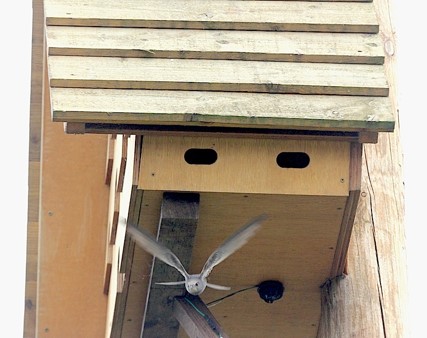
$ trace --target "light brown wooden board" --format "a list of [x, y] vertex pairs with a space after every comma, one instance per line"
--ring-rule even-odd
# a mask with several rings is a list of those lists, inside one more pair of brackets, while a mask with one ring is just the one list
[[108, 187], [105, 183], [105, 170], [107, 135], [65, 135], [61, 124], [53, 123], [50, 119], [49, 94], [45, 92], [44, 103], [43, 147], [41, 164], [40, 229], [38, 236], [39, 251], [38, 258], [37, 315], [37, 337], [51, 336], [56, 337], [66, 336], [70, 333], [80, 337], [103, 337], [105, 333], [107, 306], [107, 298], [103, 293], [104, 285], [106, 244], [108, 240], [107, 227]]
[[164, 59], [136, 58], [83, 57], [52, 56], [48, 58], [50, 87], [105, 88], [122, 89], [196, 90], [246, 92], [349, 95], [388, 96], [388, 86], [384, 76], [384, 71], [382, 65], [364, 65], [278, 62], [212, 60]]
[[[228, 236], [253, 217], [265, 212], [270, 216], [261, 229], [245, 246], [213, 269], [209, 282], [231, 286], [233, 291], [256, 284], [268, 279], [275, 279], [283, 282], [286, 289], [283, 298], [272, 304], [265, 303], [258, 295], [255, 288], [227, 299], [210, 309], [230, 337], [315, 337], [320, 316], [320, 286], [329, 276], [344, 207], [347, 196], [307, 196], [256, 194], [201, 193], [200, 216], [193, 251], [190, 273], [198, 273], [212, 251]], [[154, 233], [157, 226], [162, 193], [158, 191], [145, 191], [141, 213], [141, 224]], [[207, 289], [202, 295], [202, 299], [207, 303], [223, 296], [228, 292]], [[138, 262], [138, 268], [148, 265], [150, 261]], [[142, 305], [132, 304], [131, 308]]]
[[209, 29], [273, 30], [281, 31], [285, 30], [347, 32], [366, 32], [375, 33], [379, 30], [372, 2], [314, 2], [292, 1], [232, 1], [164, 0], [149, 0], [142, 2], [137, 0], [117, 1], [92, 0], [90, 3], [72, 1], [54, 0], [46, 0], [45, 5], [46, 24], [51, 25], [133, 27]]
[[[350, 148], [348, 142], [308, 141], [304, 140], [256, 139], [202, 137], [167, 137], [145, 136], [143, 144], [143, 151], [139, 180], [139, 188], [145, 190], [160, 190], [210, 192], [283, 194], [298, 195], [322, 195], [347, 196], [349, 187], [349, 160]], [[306, 168], [300, 169], [279, 167], [275, 158], [282, 152], [304, 152], [310, 157], [310, 163]], [[191, 148], [202, 149], [212, 149], [216, 151], [218, 158], [216, 162], [211, 165], [192, 165], [187, 163], [184, 158], [185, 152]]]
[[394, 122], [388, 97], [380, 97], [300, 95], [289, 94], [283, 95], [252, 93], [201, 92], [134, 90], [61, 88], [52, 88], [52, 117], [54, 121], [111, 123], [196, 125], [213, 126], [284, 128], [293, 129], [361, 131], [365, 130], [378, 131], [394, 131]]
[[168, 58], [217, 59], [272, 61], [350, 63], [383, 64], [384, 54], [380, 38], [377, 34], [362, 34], [287, 32], [243, 31], [191, 30], [167, 29], [146, 29], [124, 28], [48, 26], [46, 30], [49, 56], [57, 55], [66, 56], [90, 56]]

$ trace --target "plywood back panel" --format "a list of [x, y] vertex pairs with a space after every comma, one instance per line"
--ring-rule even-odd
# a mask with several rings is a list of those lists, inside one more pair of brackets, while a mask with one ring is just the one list
[[[273, 139], [214, 138], [190, 137], [173, 137], [145, 136], [143, 142], [142, 159], [139, 180], [139, 188], [146, 190], [161, 190], [209, 192], [252, 193], [306, 195], [324, 195], [347, 196], [349, 185], [349, 142], [299, 141]], [[283, 152], [302, 152], [307, 154], [310, 160], [308, 166], [302, 169], [290, 168], [280, 168], [276, 161], [277, 156]], [[217, 153], [217, 160], [212, 165], [196, 165], [187, 163], [184, 157], [187, 149], [211, 149]]]
[[[232, 291], [255, 285], [265, 280], [274, 279], [282, 282], [286, 289], [283, 298], [269, 305], [260, 299], [255, 289], [249, 290], [224, 300], [210, 309], [229, 335], [233, 337], [315, 337], [320, 316], [320, 286], [328, 279], [347, 198], [343, 196], [305, 196], [258, 194], [202, 193], [200, 203], [200, 215], [189, 273], [198, 273], [213, 250], [228, 236], [253, 217], [262, 213], [267, 213], [269, 217], [260, 230], [246, 245], [226, 260], [214, 268], [209, 278], [210, 282], [233, 287]], [[159, 210], [162, 197], [162, 191], [145, 191], [142, 206], [140, 223], [153, 234], [157, 228]], [[202, 295], [203, 300], [208, 303], [221, 297], [229, 292], [207, 289]], [[135, 267], [150, 265], [151, 260], [140, 262]]]

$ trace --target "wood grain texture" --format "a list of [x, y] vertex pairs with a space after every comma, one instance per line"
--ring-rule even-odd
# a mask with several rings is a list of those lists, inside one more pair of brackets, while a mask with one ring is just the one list
[[378, 64], [382, 64], [384, 60], [384, 53], [379, 36], [375, 34], [361, 34], [289, 32], [193, 30], [165, 29], [148, 29], [88, 27], [46, 26], [48, 52], [49, 56], [83, 56], [167, 58], [214, 59], [221, 59], [265, 61], [311, 62]]
[[[322, 195], [347, 196], [349, 185], [349, 158], [350, 148], [348, 143], [344, 142], [308, 141], [303, 140], [299, 141], [272, 139], [211, 138], [191, 137], [167, 137], [145, 136], [144, 141], [139, 184], [139, 188], [145, 190], [186, 191], [244, 193], [286, 194], [295, 195]], [[309, 165], [304, 169], [282, 168], [276, 163], [277, 156], [283, 152], [302, 152], [307, 154], [309, 158]], [[187, 149], [213, 149], [217, 154], [217, 161], [210, 165], [190, 165], [184, 158]]]
[[41, 0], [33, 0], [32, 35], [31, 64], [31, 95], [30, 100], [29, 119], [28, 152], [28, 197], [26, 251], [25, 294], [25, 302], [23, 324], [23, 338], [32, 338], [36, 336], [37, 317], [38, 307], [37, 291], [38, 279], [38, 234], [40, 226], [39, 220], [40, 186], [40, 174], [42, 127], [43, 86], [44, 76], [43, 69], [45, 65], [44, 54], [44, 36], [43, 5]]
[[350, 95], [388, 96], [388, 86], [384, 76], [384, 71], [382, 65], [356, 65], [338, 64], [274, 62], [211, 60], [128, 58], [68, 57], [59, 56], [52, 56], [48, 58], [50, 87], [64, 87], [129, 89], [191, 90], [278, 93]]
[[[135, 190], [133, 185], [133, 181], [135, 148], [135, 136], [115, 135], [112, 175], [114, 179], [109, 187], [108, 222], [108, 229], [110, 236], [106, 251], [105, 258], [106, 266], [111, 265], [111, 273], [110, 277], [106, 318], [105, 325], [105, 337], [109, 337], [112, 330], [117, 298], [122, 287], [120, 279], [121, 278], [122, 262], [126, 224], [128, 218], [132, 218], [132, 214], [136, 208], [133, 203], [131, 210], [131, 204], [135, 196]], [[126, 159], [126, 165], [123, 167], [123, 159]], [[120, 184], [121, 189], [118, 188]]]
[[107, 297], [103, 294], [104, 286], [106, 245], [108, 238], [106, 227], [107, 222], [108, 188], [104, 181], [107, 139], [106, 135], [65, 135], [61, 124], [53, 123], [50, 119], [49, 95], [47, 91], [44, 96], [43, 143], [41, 170], [40, 221], [38, 266], [37, 321], [37, 338], [49, 335], [60, 337], [72, 333], [71, 337], [102, 337], [105, 333], [107, 306]]
[[320, 130], [337, 130], [354, 131], [358, 130], [393, 131], [395, 123], [391, 112], [389, 99], [384, 97], [334, 96], [314, 96], [262, 94], [258, 93], [240, 93], [161, 91], [139, 90], [105, 90], [70, 88], [51, 88], [53, 121], [112, 123], [128, 123], [162, 125], [172, 124], [181, 125], [202, 125], [238, 127], [254, 127]]
[[187, 295], [183, 297], [175, 297], [174, 302], [174, 315], [188, 335], [189, 337], [212, 338], [221, 337], [228, 338], [228, 336], [221, 327], [219, 323], [213, 316], [206, 305], [198, 296]]
[[[194, 245], [189, 273], [198, 273], [212, 251], [226, 238], [249, 219], [264, 212], [270, 216], [260, 230], [246, 245], [228, 259], [215, 267], [208, 280], [213, 283], [231, 286], [233, 291], [260, 283], [264, 280], [271, 279], [282, 281], [286, 289], [283, 299], [268, 305], [261, 299], [254, 288], [224, 301], [209, 309], [231, 337], [241, 337], [264, 336], [276, 338], [315, 337], [320, 316], [320, 287], [328, 278], [346, 200], [346, 196], [313, 196], [223, 193], [201, 193], [199, 222]], [[145, 191], [141, 211], [141, 221], [148, 230], [156, 231], [162, 195], [162, 191]], [[206, 304], [227, 294], [218, 290], [206, 289], [201, 297]], [[150, 263], [146, 261], [139, 261], [134, 273], [141, 274], [141, 268]], [[129, 306], [135, 310], [142, 306], [135, 303]]]
[[[167, 192], [163, 194], [160, 215], [159, 226], [157, 234], [158, 240], [175, 253], [187, 271], [190, 265], [193, 247], [193, 242], [195, 237], [199, 215], [199, 206], [200, 196], [196, 193], [173, 193]], [[143, 329], [140, 335], [145, 338], [158, 337], [173, 337], [177, 335], [179, 327], [179, 322], [173, 317], [173, 300], [175, 296], [181, 296], [186, 292], [184, 285], [173, 287], [154, 284], [157, 282], [164, 282], [179, 281], [183, 280], [182, 275], [175, 269], [156, 259], [154, 259], [150, 280], [150, 288], [148, 292], [148, 298], [145, 307], [145, 312], [143, 320]]]
[[147, 1], [129, 0], [120, 2], [96, 0], [90, 1], [77, 1], [46, 0], [45, 5], [46, 24], [51, 25], [84, 26], [137, 27], [202, 29], [222, 29], [292, 31], [359, 32], [374, 33], [378, 32], [378, 26], [372, 2], [313, 2], [291, 1], [219, 1], [175, 0]]
[[[348, 257], [348, 274], [345, 279], [333, 281], [324, 291], [324, 297], [321, 325], [318, 337], [340, 337], [344, 336], [359, 337], [410, 337], [407, 323], [407, 282], [406, 249], [404, 214], [404, 188], [402, 170], [403, 161], [399, 125], [397, 124], [395, 132], [391, 134], [380, 134], [377, 145], [365, 145], [363, 158], [361, 195], [355, 221]], [[375, 4], [382, 29], [381, 34], [384, 45], [388, 45], [386, 59], [386, 73], [391, 86], [392, 110], [399, 122], [398, 116], [396, 89], [398, 85], [395, 75], [396, 56], [394, 52], [396, 38], [392, 20], [393, 14], [390, 0], [377, 0]]]

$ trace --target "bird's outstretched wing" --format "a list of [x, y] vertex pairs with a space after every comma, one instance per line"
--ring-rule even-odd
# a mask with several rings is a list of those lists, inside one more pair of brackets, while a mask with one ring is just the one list
[[246, 224], [227, 239], [212, 253], [206, 262], [200, 275], [206, 279], [214, 267], [223, 261], [232, 254], [243, 246], [256, 232], [261, 226], [261, 223], [267, 218], [267, 214], [262, 214], [253, 219]]
[[187, 279], [189, 275], [185, 269], [177, 256], [169, 249], [156, 241], [156, 239], [150, 234], [143, 230], [130, 225], [127, 226], [127, 231], [139, 246], [145, 250], [165, 263], [175, 268]]

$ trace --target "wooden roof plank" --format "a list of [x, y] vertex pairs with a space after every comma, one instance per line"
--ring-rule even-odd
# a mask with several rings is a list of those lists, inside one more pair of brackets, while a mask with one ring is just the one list
[[174, 91], [99, 89], [51, 88], [53, 121], [108, 123], [159, 124], [228, 126], [263, 127], [299, 129], [303, 128], [321, 130], [352, 130], [393, 131], [395, 122], [390, 107], [389, 99], [384, 97], [338, 96], [276, 94], [205, 92], [194, 91], [190, 92]]
[[377, 34], [357, 34], [296, 32], [232, 31], [194, 30], [162, 29], [121, 28], [97, 27], [77, 27], [47, 26], [47, 33], [48, 55], [72, 56], [86, 56], [172, 58], [215, 59], [266, 61], [315, 62], [383, 64], [384, 60], [384, 52], [380, 38]]
[[382, 65], [360, 65], [309, 63], [210, 60], [167, 59], [78, 57], [49, 56], [50, 87], [57, 87], [140, 89], [226, 91], [247, 92], [311, 94], [388, 96], [388, 87]]
[[250, 30], [299, 31], [354, 32], [377, 33], [379, 29], [373, 3], [369, 2], [343, 2], [267, 1], [231, 1], [225, 0], [209, 1], [187, 0], [147, 0], [142, 2], [138, 0], [117, 1], [109, 0], [76, 1], [72, 0], [46, 0], [45, 5], [46, 24], [51, 25], [85, 26], [126, 27], [178, 28], [197, 29], [227, 29]]

